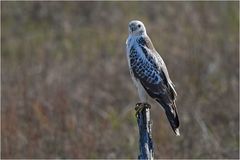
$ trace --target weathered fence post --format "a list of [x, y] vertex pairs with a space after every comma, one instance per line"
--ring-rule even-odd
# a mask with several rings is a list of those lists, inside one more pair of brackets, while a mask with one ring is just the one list
[[[149, 104], [143, 103], [137, 103], [136, 106], [135, 110], [136, 110], [137, 119], [139, 130], [139, 148], [140, 152], [138, 158], [139, 159], [153, 159], [153, 145], [151, 131], [151, 125], [152, 125], [150, 117], [150, 110], [151, 106]], [[140, 108], [142, 109], [139, 109]]]

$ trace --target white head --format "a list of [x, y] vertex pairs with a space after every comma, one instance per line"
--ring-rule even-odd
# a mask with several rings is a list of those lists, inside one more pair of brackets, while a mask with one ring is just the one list
[[130, 21], [128, 26], [129, 32], [130, 35], [134, 35], [137, 36], [146, 34], [146, 30], [144, 25], [141, 21], [135, 20], [131, 20], [133, 21]]

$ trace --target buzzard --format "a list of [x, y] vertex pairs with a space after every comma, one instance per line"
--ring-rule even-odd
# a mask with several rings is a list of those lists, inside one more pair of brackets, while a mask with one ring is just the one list
[[154, 99], [164, 108], [166, 115], [175, 134], [178, 136], [180, 135], [179, 130], [179, 122], [177, 110], [175, 101], [177, 94], [174, 88], [174, 85], [170, 78], [165, 64], [163, 60], [154, 47], [151, 41], [146, 32], [145, 26], [142, 22], [137, 20], [134, 20], [129, 23], [129, 35], [126, 42], [127, 58], [131, 76], [133, 81], [137, 88], [141, 104], [147, 104], [147, 95]]

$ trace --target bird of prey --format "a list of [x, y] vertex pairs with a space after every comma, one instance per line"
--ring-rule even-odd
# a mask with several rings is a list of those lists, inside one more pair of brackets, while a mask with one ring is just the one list
[[145, 26], [142, 22], [137, 20], [134, 20], [129, 23], [128, 27], [129, 31], [129, 35], [126, 42], [126, 46], [128, 63], [132, 79], [138, 90], [139, 97], [142, 104], [147, 104], [147, 94], [154, 99], [164, 108], [166, 115], [175, 134], [178, 136], [180, 135], [179, 130], [179, 122], [177, 110], [175, 102], [177, 94], [174, 88], [174, 84], [170, 79], [166, 66], [163, 60], [154, 47], [151, 41], [146, 32]]

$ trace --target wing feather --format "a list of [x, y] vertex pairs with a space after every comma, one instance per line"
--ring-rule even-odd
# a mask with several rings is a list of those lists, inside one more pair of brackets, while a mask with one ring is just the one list
[[[169, 103], [171, 103], [176, 97], [176, 92], [173, 86], [173, 84], [169, 77], [167, 69], [165, 64], [160, 56], [156, 51], [153, 46], [150, 39], [147, 37], [141, 37], [138, 41], [139, 45], [131, 48], [130, 51], [130, 63], [133, 73], [136, 78], [140, 80], [141, 83], [151, 97], [154, 98], [164, 97], [165, 101]], [[141, 52], [142, 53], [137, 53], [137, 52]], [[143, 56], [138, 56], [141, 55]]]

